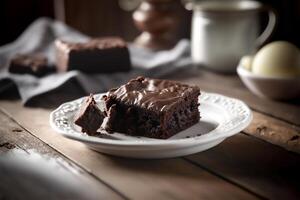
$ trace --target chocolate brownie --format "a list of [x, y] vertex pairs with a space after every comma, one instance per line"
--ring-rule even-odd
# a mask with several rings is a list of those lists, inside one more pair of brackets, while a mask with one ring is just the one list
[[90, 96], [86, 98], [81, 107], [74, 120], [75, 124], [81, 127], [83, 132], [87, 133], [89, 135], [96, 135], [97, 131], [100, 127], [102, 123], [105, 116], [103, 112], [100, 110], [95, 101], [92, 94]]
[[17, 74], [29, 74], [40, 77], [55, 71], [55, 68], [48, 65], [48, 61], [47, 58], [41, 55], [37, 54], [30, 55], [24, 54], [17, 54], [16, 56], [11, 59], [9, 67], [9, 72]]
[[55, 41], [57, 66], [59, 72], [63, 72], [71, 70], [79, 70], [86, 73], [109, 73], [116, 72], [129, 71], [131, 67], [129, 52], [126, 42], [120, 38], [116, 37], [108, 37], [104, 38], [96, 38], [84, 43], [75, 43], [58, 40]]
[[132, 135], [164, 139], [168, 138], [181, 131], [197, 123], [200, 119], [198, 107], [199, 106], [198, 97], [200, 94], [200, 90], [197, 86], [192, 86], [172, 81], [146, 78], [142, 77], [138, 77], [119, 87], [111, 90], [103, 97], [105, 102], [107, 113], [107, 121], [104, 127], [108, 132], [120, 132]]

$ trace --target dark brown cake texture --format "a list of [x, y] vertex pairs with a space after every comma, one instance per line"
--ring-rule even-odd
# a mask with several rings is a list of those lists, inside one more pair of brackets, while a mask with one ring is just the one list
[[57, 67], [59, 72], [63, 72], [71, 70], [79, 70], [86, 73], [105, 73], [120, 72], [129, 71], [131, 67], [129, 52], [127, 45], [125, 41], [118, 37], [105, 37], [103, 38], [96, 38], [91, 40], [84, 43], [75, 43], [58, 40], [55, 41]]
[[38, 54], [16, 54], [10, 61], [9, 68], [9, 72], [17, 74], [30, 74], [35, 76], [40, 77], [55, 71], [54, 69], [55, 68], [48, 65], [48, 60], [45, 56]]
[[200, 90], [197, 86], [192, 86], [172, 81], [146, 78], [142, 77], [138, 77], [119, 87], [111, 90], [103, 97], [107, 111], [107, 121], [104, 128], [109, 132], [119, 132], [132, 135], [149, 137], [153, 138], [166, 139], [187, 128], [197, 123], [200, 118], [198, 107], [199, 106], [198, 97], [200, 94]]
[[97, 104], [94, 99], [92, 94], [90, 94], [90, 96], [86, 98], [81, 107], [74, 120], [75, 124], [81, 127], [81, 131], [86, 133], [89, 135], [96, 135], [97, 131], [100, 127], [102, 123], [105, 116], [104, 114], [99, 108]]

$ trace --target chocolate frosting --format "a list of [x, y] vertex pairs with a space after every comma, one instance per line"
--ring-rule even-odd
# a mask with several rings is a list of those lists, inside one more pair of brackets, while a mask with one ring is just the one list
[[128, 105], [134, 105], [148, 109], [158, 111], [166, 111], [176, 104], [178, 100], [182, 99], [192, 92], [197, 91], [199, 96], [201, 90], [195, 86], [191, 86], [173, 81], [154, 79], [147, 78], [141, 77], [137, 77], [139, 78], [133, 79], [126, 84], [119, 87], [120, 88], [113, 89], [108, 92], [107, 97], [111, 97], [116, 99]]
[[122, 39], [118, 37], [104, 37], [102, 38], [98, 38], [92, 39], [84, 43], [77, 43], [64, 41], [60, 40], [56, 40], [55, 42], [56, 46], [60, 48], [66, 50], [64, 51], [69, 51], [73, 50], [73, 51], [85, 49], [93, 50], [96, 49], [101, 49], [118, 48], [122, 48], [127, 47], [126, 44], [126, 42]]
[[14, 64], [22, 66], [27, 66], [31, 67], [33, 71], [37, 71], [39, 67], [40, 68], [45, 67], [48, 63], [48, 62], [47, 58], [41, 55], [35, 54], [37, 55], [18, 54], [10, 61]]

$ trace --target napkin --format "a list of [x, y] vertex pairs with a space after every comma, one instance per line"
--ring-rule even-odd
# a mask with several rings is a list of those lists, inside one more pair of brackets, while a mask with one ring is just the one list
[[130, 79], [140, 75], [152, 77], [161, 77], [180, 69], [186, 68], [187, 69], [191, 67], [190, 48], [190, 43], [187, 39], [180, 40], [174, 48], [170, 50], [156, 52], [129, 44], [129, 48], [130, 56], [133, 68], [131, 71], [127, 72], [109, 74], [85, 74], [79, 71], [74, 70], [63, 73], [56, 73], [41, 77], [37, 77], [30, 75], [20, 75], [9, 73], [7, 70], [10, 58], [16, 54], [39, 53], [46, 55], [50, 63], [54, 63], [55, 59], [54, 46], [53, 41], [58, 38], [65, 39], [69, 41], [83, 42], [89, 39], [89, 37], [75, 30], [61, 22], [45, 18], [40, 18], [32, 23], [15, 41], [7, 45], [0, 47], [0, 94], [10, 89], [12, 84], [16, 86], [20, 95], [23, 104], [27, 104], [36, 97], [56, 89], [66, 84], [69, 80], [74, 78], [86, 93], [94, 93], [103, 92], [111, 88], [126, 82]]

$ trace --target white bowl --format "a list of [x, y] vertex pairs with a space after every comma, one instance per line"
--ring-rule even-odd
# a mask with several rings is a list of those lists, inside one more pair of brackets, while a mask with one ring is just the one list
[[261, 97], [273, 99], [278, 100], [286, 100], [295, 98], [300, 97], [300, 77], [271, 77], [259, 75], [254, 74], [246, 69], [240, 64], [237, 68], [237, 72], [243, 82], [249, 89], [251, 91], [255, 94]]

